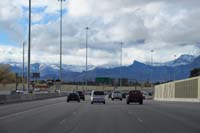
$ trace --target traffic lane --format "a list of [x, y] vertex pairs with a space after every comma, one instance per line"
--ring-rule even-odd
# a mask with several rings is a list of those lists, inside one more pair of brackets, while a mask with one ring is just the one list
[[155, 102], [157, 101], [154, 102], [150, 105], [148, 106], [152, 106], [150, 107], [157, 109], [155, 110], [160, 110], [160, 112], [166, 112], [170, 114], [172, 114], [176, 117], [180, 117], [180, 119], [184, 119], [181, 121], [187, 121], [185, 122], [192, 121], [188, 124], [196, 123], [200, 123], [200, 114], [199, 116], [200, 108], [200, 103], [195, 103], [189, 102], [183, 103], [185, 102]]
[[[62, 133], [81, 133], [79, 132], [86, 133], [100, 133], [104, 132], [115, 133], [125, 133], [123, 132], [130, 133], [136, 132], [141, 133], [148, 133], [148, 129], [144, 128], [140, 124], [137, 119], [130, 119], [130, 117], [125, 113], [121, 112], [120, 107], [122, 106], [113, 106], [113, 105], [110, 101], [105, 104], [92, 104], [94, 105], [89, 104], [85, 104], [85, 106], [78, 111], [75, 116], [68, 118], [70, 119], [64, 119], [61, 124], [57, 124], [55, 123], [54, 127], [48, 128], [50, 129], [46, 132], [53, 133], [57, 132]], [[134, 129], [133, 127], [134, 124]]]
[[[116, 133], [131, 133], [135, 132], [142, 133], [149, 133], [149, 129], [141, 124], [139, 119], [133, 118], [131, 118], [129, 112], [127, 112], [123, 110], [124, 106], [130, 106], [125, 104], [125, 101], [119, 101], [115, 100], [117, 101], [109, 101], [105, 106], [97, 105], [91, 105], [90, 108], [90, 112], [91, 114], [84, 115], [85, 118], [82, 120], [87, 120], [89, 119], [88, 123], [79, 124], [81, 125], [73, 131], [71, 132], [73, 133], [77, 133], [83, 130], [85, 132], [91, 132], [100, 133], [105, 132]], [[91, 128], [91, 127], [95, 127], [96, 128]]]
[[[106, 106], [101, 104], [90, 105], [90, 101], [88, 99], [86, 102], [78, 103], [73, 103], [75, 102], [70, 103], [62, 102], [60, 103], [42, 107], [34, 110], [30, 110], [29, 112], [23, 112], [22, 114], [14, 116], [9, 117], [1, 120], [0, 125], [0, 132], [67, 132], [80, 132], [85, 130], [86, 133], [89, 128], [89, 131], [101, 132], [104, 131], [120, 131], [124, 132], [124, 130], [130, 130], [132, 129], [131, 124], [132, 126], [132, 122], [128, 122], [130, 123], [122, 126], [117, 126], [121, 128], [115, 128], [115, 125], [119, 125], [122, 123], [118, 120], [123, 120], [123, 118], [125, 122], [126, 117], [121, 116], [119, 111], [117, 114], [115, 113], [109, 118], [113, 111], [111, 104], [106, 104]], [[108, 123], [106, 129], [104, 126], [104, 122]], [[106, 120], [110, 120], [110, 122], [108, 121]], [[137, 128], [140, 129], [141, 131], [141, 128]], [[118, 117], [115, 116], [117, 115]]]
[[59, 98], [54, 98], [42, 100], [31, 101], [18, 103], [6, 104], [4, 104], [0, 105], [0, 117], [12, 114], [21, 112], [29, 110], [40, 107], [48, 105], [54, 104], [65, 101], [66, 99], [66, 97], [57, 97]]
[[[128, 106], [124, 106], [123, 110], [128, 113], [131, 114], [130, 116], [139, 120], [143, 123], [143, 125], [147, 127], [150, 131], [154, 133], [155, 132], [160, 133], [158, 132], [167, 133], [171, 132], [174, 133], [189, 133], [187, 132], [194, 133], [199, 133], [200, 131], [199, 122], [200, 124], [200, 117], [199, 112], [200, 106], [196, 107], [194, 103], [179, 103], [175, 102], [171, 103], [164, 102], [146, 101], [145, 100], [144, 105], [140, 106], [136, 104], [132, 104], [132, 106], [126, 107]], [[192, 109], [191, 109], [194, 105], [195, 107], [196, 108]]]
[[[180, 133], [189, 133], [187, 132], [194, 133], [199, 133], [200, 131], [200, 125], [199, 127], [200, 119], [200, 114], [199, 116], [200, 108], [199, 103], [190, 103], [170, 102], [159, 102], [151, 100], [144, 100], [144, 105], [140, 105], [136, 103], [133, 103], [127, 106], [125, 103], [125, 100], [124, 102], [116, 101], [112, 101], [108, 104], [111, 104], [115, 110], [121, 110], [122, 114], [126, 114], [128, 115], [126, 119], [127, 120], [131, 118], [134, 122], [136, 119], [138, 123], [145, 129], [149, 132], [156, 133], [161, 133], [159, 132], [167, 133], [171, 132]], [[127, 122], [124, 123], [128, 123], [128, 120]]]
[[0, 120], [0, 132], [3, 133], [20, 132], [18, 133], [25, 132], [23, 133], [32, 132], [45, 132], [51, 127], [55, 127], [53, 126], [62, 122], [63, 118], [69, 119], [69, 117], [73, 117], [74, 114], [83, 106], [84, 106], [84, 103], [67, 103], [65, 99], [63, 102], [59, 102], [59, 103], [36, 108], [26, 111], [17, 114], [1, 117]]
[[155, 109], [155, 111], [159, 111], [161, 113], [165, 112], [165, 115], [170, 115], [177, 119], [182, 119], [182, 122], [188, 123], [190, 125], [194, 125], [200, 123], [200, 114], [199, 116], [200, 108], [200, 103], [195, 103], [189, 102], [183, 103], [185, 102], [165, 102], [151, 101], [147, 101], [148, 103], [147, 107], [148, 106], [150, 106], [149, 109]]
[[[183, 119], [180, 119], [181, 116], [175, 117], [173, 112], [174, 106], [179, 106], [179, 103], [175, 103], [171, 105], [166, 103], [151, 101], [145, 101], [143, 105], [134, 104], [126, 105], [125, 101], [113, 101], [107, 100], [106, 105], [101, 104], [97, 104], [91, 105], [89, 99], [84, 102], [78, 103], [74, 102], [70, 103], [63, 102], [42, 108], [13, 117], [7, 118], [0, 122], [0, 126], [1, 132], [65, 132], [73, 133], [84, 132], [92, 132], [96, 133], [101, 132], [132, 132], [137, 132], [141, 133], [150, 132], [157, 133], [164, 132], [184, 132], [190, 132], [192, 133], [199, 132], [199, 128], [195, 126], [200, 122], [194, 122], [193, 119], [189, 119], [187, 123], [195, 123], [195, 125], [186, 124]], [[187, 110], [187, 106], [181, 106], [183, 108]], [[169, 114], [169, 110], [173, 110]], [[190, 108], [190, 103], [187, 104]], [[192, 112], [185, 112], [190, 114]]]
[[[46, 128], [48, 124], [40, 129], [49, 129], [45, 132], [55, 133], [54, 132], [80, 133], [78, 132], [89, 133], [91, 132], [94, 133], [108, 132], [113, 133], [117, 132], [120, 133], [125, 133], [123, 132], [130, 133], [134, 132], [143, 133], [161, 133], [159, 132], [168, 133], [170, 132], [175, 133], [199, 133], [199, 128], [198, 126], [199, 122], [194, 122], [191, 118], [186, 122], [182, 116], [175, 117], [175, 114], [170, 114], [164, 110], [165, 106], [163, 106], [163, 110], [159, 110], [157, 107], [157, 103], [153, 101], [146, 101], [145, 105], [140, 105], [136, 104], [126, 105], [124, 101], [107, 101], [107, 105], [100, 104], [96, 104], [92, 105], [88, 103], [84, 104], [83, 108], [81, 108], [77, 111], [73, 117], [65, 118], [58, 124], [58, 122], [54, 123], [50, 128]], [[39, 132], [42, 130], [36, 130]], [[191, 124], [187, 124], [187, 122], [190, 123]], [[179, 103], [174, 103], [177, 104]]]

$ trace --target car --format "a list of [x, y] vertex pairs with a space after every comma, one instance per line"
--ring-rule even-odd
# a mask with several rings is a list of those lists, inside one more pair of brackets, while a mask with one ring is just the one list
[[34, 88], [34, 92], [40, 92], [40, 88]]
[[144, 91], [142, 91], [144, 101], [146, 98], [147, 96], [148, 98], [148, 92]]
[[24, 91], [20, 90], [12, 90], [10, 93], [10, 95], [20, 95], [24, 94]]
[[136, 102], [140, 104], [143, 104], [143, 94], [140, 92], [142, 91], [136, 90], [132, 91], [129, 91], [126, 101], [127, 105], [128, 104], [132, 102]]
[[113, 91], [111, 95], [111, 99], [114, 100], [114, 99], [118, 99], [122, 100], [123, 99], [122, 94], [120, 91]]
[[91, 93], [91, 104], [96, 103], [101, 103], [105, 104], [105, 96], [104, 91], [94, 91], [94, 89]]
[[108, 94], [108, 98], [111, 98], [112, 93], [111, 92]]
[[84, 102], [85, 100], [85, 96], [83, 92], [84, 91], [77, 91], [78, 94], [81, 100], [82, 99]]
[[126, 99], [126, 96], [129, 94], [127, 92], [123, 92], [122, 95], [123, 98]]
[[71, 101], [75, 101], [80, 102], [80, 98], [78, 94], [79, 93], [72, 92], [71, 94], [70, 92], [67, 98], [67, 102]]
[[55, 92], [56, 93], [61, 93], [61, 90], [60, 89], [56, 89]]

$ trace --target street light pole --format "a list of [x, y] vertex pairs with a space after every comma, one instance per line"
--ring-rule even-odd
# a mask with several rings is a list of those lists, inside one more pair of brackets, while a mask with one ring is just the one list
[[151, 50], [151, 64], [153, 67], [153, 54], [154, 50]]
[[88, 78], [87, 74], [88, 68], [88, 33], [89, 27], [87, 27], [85, 28], [86, 32], [86, 69], [85, 82], [85, 88], [87, 91], [87, 82]]
[[57, 0], [60, 1], [60, 90], [61, 92], [62, 84], [62, 13], [63, 15], [62, 10], [62, 5], [63, 1], [66, 1], [64, 0]]
[[[176, 69], [174, 65], [174, 80], [176, 80]], [[178, 56], [174, 55], [174, 58], [176, 62], [176, 57]]]
[[151, 69], [152, 67], [151, 72], [151, 82], [153, 82], [153, 54], [154, 50], [151, 50]]
[[27, 86], [27, 90], [29, 94], [30, 88], [30, 61], [31, 55], [30, 57], [31, 51], [31, 0], [29, 0], [29, 28], [28, 43], [28, 68], [27, 72], [28, 70], [27, 74], [28, 72], [27, 79], [27, 83], [28, 81]]
[[22, 70], [23, 68], [22, 73], [22, 77], [23, 87], [23, 91], [25, 89], [24, 84], [24, 52], [25, 48], [24, 50], [25, 42], [23, 42], [23, 66]]
[[120, 42], [121, 49], [120, 60], [120, 89], [122, 86], [122, 54], [123, 50], [122, 52], [123, 46], [123, 42]]

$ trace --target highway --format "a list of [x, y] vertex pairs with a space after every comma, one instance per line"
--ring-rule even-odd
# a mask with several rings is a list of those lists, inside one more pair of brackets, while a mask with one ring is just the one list
[[116, 101], [107, 100], [105, 105], [101, 104], [95, 104], [91, 105], [88, 96], [86, 100], [79, 103], [75, 102], [66, 103], [66, 97], [62, 97], [58, 98], [43, 100], [20, 103], [4, 105], [0, 105], [0, 133], [200, 133], [200, 103], [191, 103], [169, 102], [159, 102], [151, 100], [145, 100], [143, 105], [134, 104], [126, 105], [125, 100], [121, 101], [115, 100]]

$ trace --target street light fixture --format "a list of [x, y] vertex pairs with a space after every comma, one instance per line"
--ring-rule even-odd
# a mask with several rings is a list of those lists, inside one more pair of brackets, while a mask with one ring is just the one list
[[88, 33], [89, 27], [87, 27], [85, 28], [86, 32], [86, 69], [85, 82], [85, 88], [87, 91], [87, 84], [88, 76], [87, 78], [88, 65]]
[[63, 14], [62, 9], [63, 11], [62, 7], [62, 3], [66, 0], [58, 0], [60, 3], [60, 91], [62, 87], [62, 18]]

